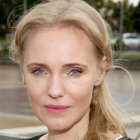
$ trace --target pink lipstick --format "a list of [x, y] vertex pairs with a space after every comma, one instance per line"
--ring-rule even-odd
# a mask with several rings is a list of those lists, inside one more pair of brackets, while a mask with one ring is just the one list
[[45, 107], [47, 111], [52, 113], [55, 114], [60, 114], [66, 112], [70, 107], [70, 106], [56, 105], [46, 105]]

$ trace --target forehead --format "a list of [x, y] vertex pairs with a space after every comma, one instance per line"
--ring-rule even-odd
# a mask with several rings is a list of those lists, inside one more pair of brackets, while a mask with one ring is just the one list
[[57, 59], [62, 57], [65, 61], [68, 59], [75, 60], [75, 59], [79, 61], [80, 59], [82, 60], [83, 58], [87, 59], [95, 57], [95, 47], [93, 43], [91, 41], [86, 33], [81, 29], [74, 26], [66, 26], [64, 27], [58, 27], [42, 28], [38, 28], [32, 31], [28, 37], [25, 44], [25, 56], [31, 59], [35, 59], [36, 57], [39, 61], [39, 59], [43, 59], [43, 57], [47, 59], [51, 57], [53, 57], [53, 59]]

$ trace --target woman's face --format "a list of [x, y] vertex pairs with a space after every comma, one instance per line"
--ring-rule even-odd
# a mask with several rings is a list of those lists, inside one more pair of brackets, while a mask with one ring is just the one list
[[48, 128], [50, 130], [56, 131], [68, 129], [82, 121], [87, 123], [88, 118], [89, 114], [89, 107], [91, 102], [92, 96], [92, 90], [95, 84], [99, 83], [99, 70], [97, 66], [97, 62], [95, 54], [95, 50], [93, 45], [89, 39], [85, 32], [78, 28], [72, 26], [70, 27], [64, 27], [40, 28], [35, 30], [31, 33], [26, 41], [25, 46], [23, 68], [22, 73], [22, 77], [25, 84], [27, 88], [29, 99], [32, 107], [35, 113], [38, 117]]

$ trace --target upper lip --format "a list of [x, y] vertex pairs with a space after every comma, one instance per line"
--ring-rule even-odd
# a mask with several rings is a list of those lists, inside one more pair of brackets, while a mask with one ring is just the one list
[[69, 108], [71, 106], [59, 105], [45, 105], [46, 108], [58, 109], [62, 109]]

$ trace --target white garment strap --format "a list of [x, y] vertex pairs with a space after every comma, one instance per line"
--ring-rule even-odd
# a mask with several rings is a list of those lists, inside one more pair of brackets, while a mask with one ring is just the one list
[[114, 140], [118, 140], [124, 136], [119, 136], [119, 137]]

